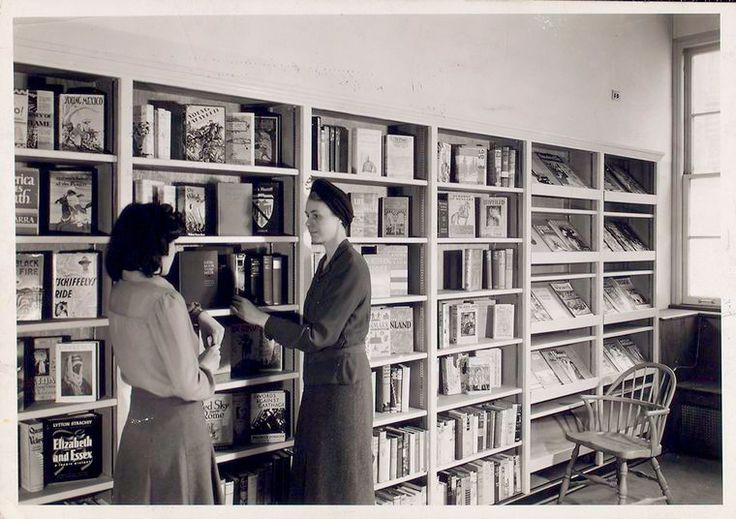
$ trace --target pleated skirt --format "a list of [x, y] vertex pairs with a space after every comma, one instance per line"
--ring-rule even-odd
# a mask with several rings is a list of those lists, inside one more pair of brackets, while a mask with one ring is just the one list
[[220, 504], [223, 500], [213, 446], [209, 435], [200, 401], [188, 402], [174, 397], [162, 398], [139, 388], [132, 388], [129, 416], [122, 433], [114, 473], [113, 503], [118, 504]]
[[353, 384], [331, 384], [306, 386], [303, 393], [295, 435], [294, 456], [291, 476], [290, 499], [291, 504], [375, 505], [372, 469], [372, 424], [373, 420], [371, 380], [369, 376]]

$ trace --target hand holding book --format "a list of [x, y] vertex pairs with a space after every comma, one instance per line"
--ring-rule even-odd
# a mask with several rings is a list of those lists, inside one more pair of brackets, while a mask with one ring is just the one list
[[214, 347], [219, 348], [224, 336], [224, 327], [207, 312], [202, 310], [198, 316], [198, 322], [200, 331], [206, 348], [210, 348]]
[[237, 316], [244, 321], [264, 328], [268, 319], [269, 315], [261, 310], [250, 301], [247, 299], [237, 295], [233, 297], [232, 304], [230, 308], [233, 314]]

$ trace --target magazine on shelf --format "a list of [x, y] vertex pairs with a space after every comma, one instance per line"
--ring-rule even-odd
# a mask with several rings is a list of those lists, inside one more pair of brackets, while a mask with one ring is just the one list
[[538, 233], [541, 238], [548, 247], [551, 252], [560, 252], [569, 251], [570, 247], [565, 239], [557, 233], [554, 230], [547, 222], [538, 222], [531, 225]]
[[551, 315], [547, 311], [534, 293], [535, 292], [530, 292], [530, 306], [532, 314], [532, 322], [548, 321], [552, 320]]
[[569, 166], [560, 155], [548, 152], [535, 152], [534, 155], [545, 165], [547, 169], [553, 176], [559, 185], [566, 186], [583, 188], [588, 187]]
[[546, 241], [544, 241], [536, 229], [532, 226], [529, 240], [531, 245], [531, 252], [551, 252], [552, 250], [549, 246]]
[[630, 277], [613, 278], [613, 281], [621, 291], [629, 300], [634, 309], [638, 310], [651, 308], [651, 304], [646, 299], [635, 287]]
[[608, 277], [603, 280], [604, 300], [608, 302], [613, 308], [615, 312], [626, 312], [635, 310], [635, 308], [627, 296], [614, 280], [613, 278]]
[[586, 242], [570, 221], [553, 219], [548, 221], [547, 224], [569, 245], [568, 249], [572, 251], [590, 251], [590, 248]]
[[618, 182], [627, 192], [641, 194], [647, 194], [646, 190], [641, 185], [630, 173], [619, 166], [614, 164], [607, 164], [605, 169], [610, 170], [612, 175]]
[[627, 192], [623, 185], [618, 181], [616, 177], [613, 173], [610, 166], [607, 163], [604, 170], [604, 188], [606, 191], [623, 192]]
[[575, 291], [569, 281], [561, 281], [559, 282], [551, 282], [550, 285], [555, 292], [567, 307], [570, 312], [576, 317], [583, 315], [590, 315], [592, 313], [588, 305]]
[[531, 291], [537, 298], [541, 304], [553, 320], [560, 320], [569, 319], [574, 316], [571, 313], [555, 293], [553, 289], [547, 284], [541, 284], [539, 285], [533, 285]]
[[537, 379], [544, 389], [557, 386], [563, 383], [547, 362], [540, 351], [531, 351], [531, 368]]

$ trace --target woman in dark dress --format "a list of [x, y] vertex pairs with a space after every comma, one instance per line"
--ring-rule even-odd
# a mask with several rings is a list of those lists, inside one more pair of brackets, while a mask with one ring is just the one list
[[314, 182], [306, 205], [307, 227], [313, 242], [325, 245], [326, 254], [321, 260], [305, 299], [302, 324], [262, 312], [247, 299], [235, 296], [232, 310], [244, 321], [263, 327], [266, 335], [286, 347], [304, 351], [303, 391], [296, 431], [290, 495], [293, 504], [375, 504], [372, 475], [372, 403], [371, 373], [364, 342], [369, 327], [371, 294], [369, 270], [361, 254], [352, 247], [345, 235], [354, 215], [346, 193], [327, 181], [319, 179]]

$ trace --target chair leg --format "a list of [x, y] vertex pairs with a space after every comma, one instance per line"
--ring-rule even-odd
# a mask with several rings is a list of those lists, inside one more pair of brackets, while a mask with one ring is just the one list
[[653, 468], [657, 477], [658, 482], [664, 496], [665, 496], [667, 504], [672, 504], [672, 499], [667, 482], [661, 470], [661, 468], [656, 458], [657, 457], [651, 457], [650, 461]]
[[561, 485], [557, 503], [561, 504], [564, 497], [568, 490], [576, 460], [579, 454], [580, 444], [576, 444], [572, 452], [570, 461], [567, 466], [565, 474], [561, 483]]
[[617, 473], [618, 481], [618, 505], [625, 505], [627, 501], [627, 496], [628, 492], [627, 485], [627, 480], [628, 468], [627, 461], [623, 459], [617, 459], [618, 469]]

